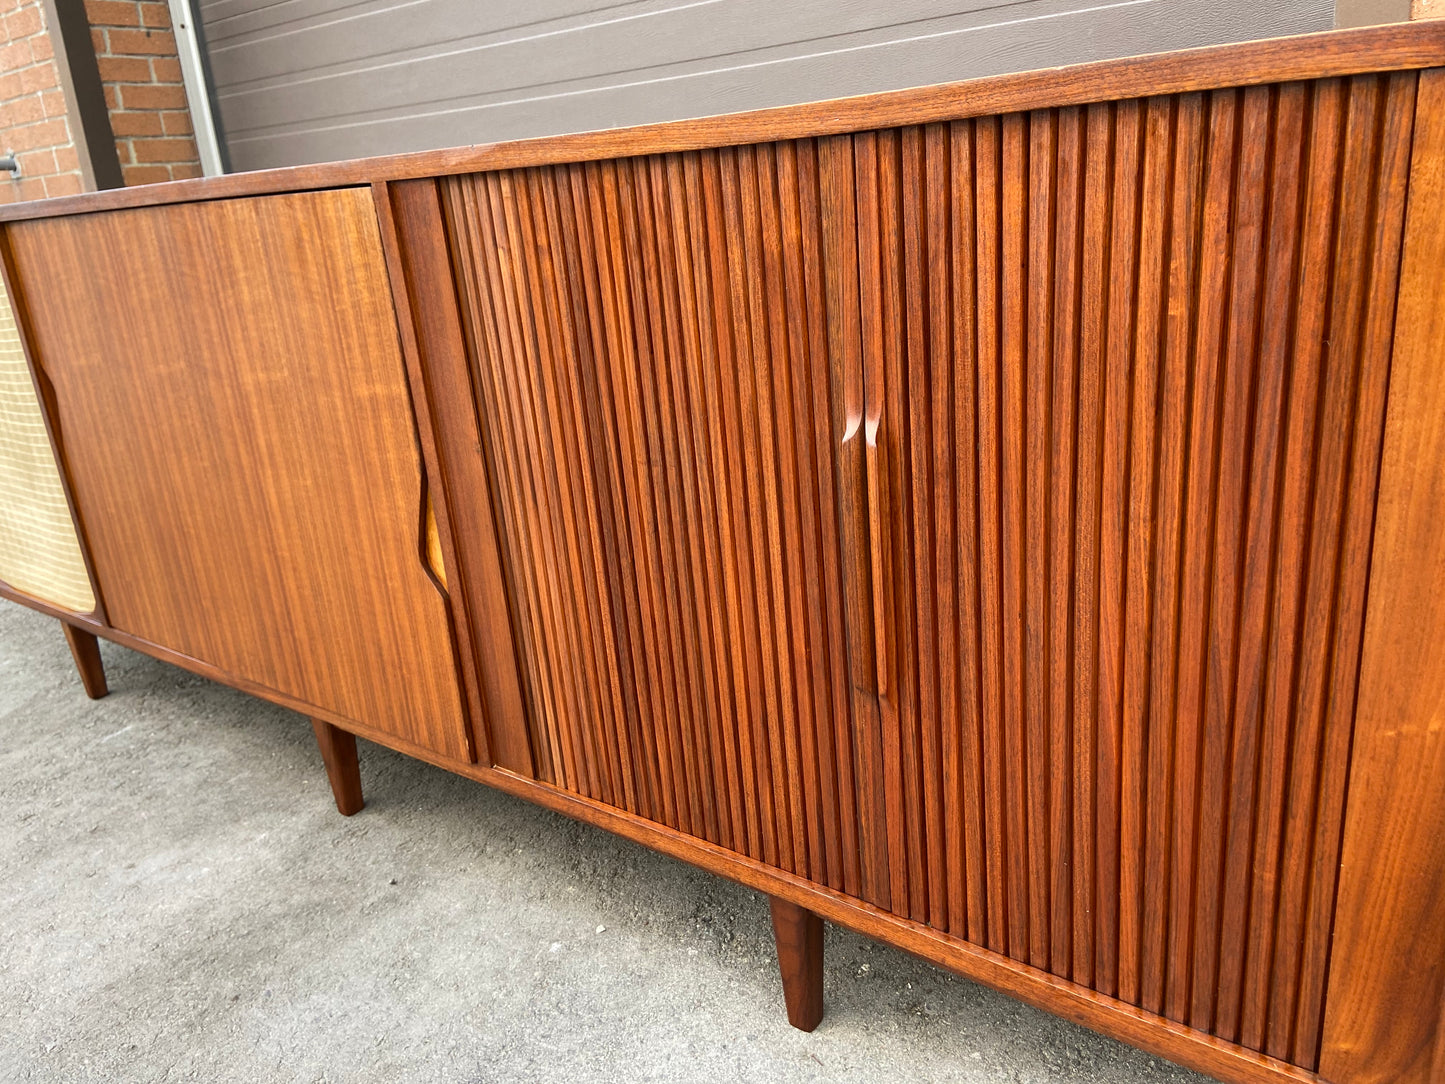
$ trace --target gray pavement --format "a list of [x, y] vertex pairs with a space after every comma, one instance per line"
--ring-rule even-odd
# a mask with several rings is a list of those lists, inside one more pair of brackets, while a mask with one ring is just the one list
[[790, 1029], [784, 1016], [765, 899], [760, 894], [372, 744], [360, 743], [366, 809], [350, 820], [337, 816], [306, 719], [109, 643], [102, 647], [113, 693], [99, 703], [85, 700], [56, 621], [0, 600], [0, 1081], [204, 1081], [208, 1082], [605, 1081], [912, 1081], [1200, 1084], [1208, 1079], [1062, 1021], [846, 931], [828, 928], [825, 1021], [811, 1036]]

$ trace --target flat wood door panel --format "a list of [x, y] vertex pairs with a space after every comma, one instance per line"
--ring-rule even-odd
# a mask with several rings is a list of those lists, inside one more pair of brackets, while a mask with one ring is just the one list
[[827, 298], [823, 272], [826, 213], [818, 145], [805, 142], [466, 177], [442, 182], [497, 494], [499, 536], [517, 615], [519, 646], [540, 774], [552, 782], [850, 892], [860, 889], [837, 504], [837, 447], [843, 424], [838, 372], [829, 362]]
[[14, 224], [8, 232], [37, 362], [54, 386], [65, 458], [80, 514], [94, 525], [93, 560], [113, 627], [450, 758], [469, 759], [469, 741], [458, 690], [446, 599], [424, 564], [422, 468], [371, 194], [360, 189], [176, 205]]
[[876, 402], [890, 518], [882, 606], [894, 672], [881, 681], [883, 729], [900, 752], [887, 806], [892, 909], [1195, 1028], [1313, 1069], [1317, 1062], [1376, 483], [1416, 76], [1406, 73], [1127, 101], [856, 135], [862, 349], [867, 397]]

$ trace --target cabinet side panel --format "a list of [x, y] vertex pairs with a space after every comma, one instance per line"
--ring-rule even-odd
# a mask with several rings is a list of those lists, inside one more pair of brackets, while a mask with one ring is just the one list
[[1409, 200], [1351, 774], [1320, 1074], [1340, 1084], [1424, 1084], [1442, 1079], [1436, 1054], [1445, 980], [1445, 667], [1445, 399], [1445, 99], [1445, 69], [1422, 74], [1410, 175]]

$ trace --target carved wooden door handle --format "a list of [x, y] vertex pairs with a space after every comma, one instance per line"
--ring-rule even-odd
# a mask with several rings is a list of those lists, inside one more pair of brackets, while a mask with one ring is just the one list
[[880, 697], [888, 694], [892, 660], [891, 653], [889, 589], [891, 584], [890, 502], [887, 451], [880, 417], [870, 419], [864, 424], [873, 623], [877, 692]]
[[865, 346], [863, 372], [865, 461], [866, 465], [872, 612], [877, 692], [880, 697], [888, 695], [892, 667], [890, 627], [891, 623], [890, 591], [892, 570], [891, 555], [891, 520], [887, 434], [884, 428], [885, 381], [883, 351], [875, 344], [871, 350]]

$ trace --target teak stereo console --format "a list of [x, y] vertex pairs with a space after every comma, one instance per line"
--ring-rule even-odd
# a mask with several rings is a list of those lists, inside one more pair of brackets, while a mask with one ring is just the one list
[[789, 1019], [807, 1030], [821, 1018], [822, 918], [864, 932], [1046, 1009], [1228, 1081], [1439, 1084], [1445, 1077], [1445, 22], [1206, 49], [688, 122], [88, 194], [0, 209], [0, 593], [60, 618], [91, 696], [106, 691], [94, 637], [103, 636], [310, 715], [341, 812], [361, 809], [356, 734], [694, 862], [771, 895]]

